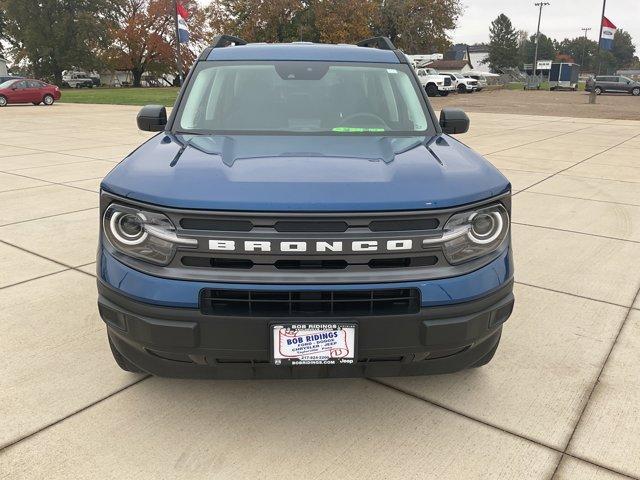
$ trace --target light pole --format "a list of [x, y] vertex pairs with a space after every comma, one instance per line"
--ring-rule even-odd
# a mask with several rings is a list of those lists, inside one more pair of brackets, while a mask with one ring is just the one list
[[[600, 19], [599, 34], [598, 41], [597, 60], [598, 64], [597, 73], [598, 75], [600, 73], [601, 61], [601, 56], [600, 58], [601, 50], [602, 36], [603, 24], [603, 20], [605, 16], [606, 10], [606, 0], [603, 1], [602, 13]], [[596, 91], [595, 93], [596, 76], [594, 76], [593, 84], [590, 92], [589, 99], [589, 104], [596, 104]]]
[[587, 33], [593, 28], [589, 27], [585, 27], [585, 28], [580, 29], [584, 31], [584, 35], [583, 48], [581, 63], [581, 67], [584, 67], [585, 56], [587, 41]]
[[548, 2], [539, 2], [534, 5], [539, 7], [539, 15], [538, 22], [537, 31], [535, 39], [535, 51], [533, 67], [533, 75], [536, 75], [537, 68], [538, 52], [539, 38], [541, 19], [542, 9], [544, 6], [548, 6], [551, 4]]

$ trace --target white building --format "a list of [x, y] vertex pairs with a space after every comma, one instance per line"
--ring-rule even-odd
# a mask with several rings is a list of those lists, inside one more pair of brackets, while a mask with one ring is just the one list
[[455, 73], [464, 74], [472, 70], [472, 68], [468, 60], [436, 60], [429, 63], [427, 67], [435, 69], [442, 73]]
[[488, 46], [484, 45], [473, 45], [468, 47], [469, 56], [469, 60], [471, 64], [474, 71], [481, 72], [490, 72], [490, 68], [489, 63], [485, 61], [488, 59], [489, 53]]
[[421, 66], [435, 60], [443, 60], [443, 54], [437, 53], [432, 54], [406, 55], [413, 66]]
[[0, 56], [0, 76], [6, 76], [8, 75], [7, 62], [4, 58]]

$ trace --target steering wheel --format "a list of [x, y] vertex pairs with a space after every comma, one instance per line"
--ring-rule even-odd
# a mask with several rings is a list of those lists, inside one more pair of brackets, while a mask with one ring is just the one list
[[[388, 124], [380, 117], [371, 113], [363, 112], [361, 113], [357, 113], [350, 115], [346, 117], [340, 122], [338, 126], [343, 126], [348, 123], [354, 120], [359, 118], [372, 120], [383, 127], [387, 130], [391, 130]], [[367, 128], [365, 127], [357, 127], [360, 128]]]

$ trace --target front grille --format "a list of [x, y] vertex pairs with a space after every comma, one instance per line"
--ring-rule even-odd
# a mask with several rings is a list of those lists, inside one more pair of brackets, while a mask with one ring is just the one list
[[302, 259], [281, 258], [269, 263], [259, 263], [250, 259], [201, 256], [190, 256], [184, 255], [181, 260], [183, 266], [201, 269], [251, 269], [263, 267], [272, 267], [279, 270], [307, 270], [346, 269], [350, 267], [360, 267], [372, 269], [385, 268], [411, 268], [433, 266], [439, 262], [439, 258], [435, 255], [398, 257], [363, 259], [357, 259], [350, 261], [339, 259], [320, 259], [316, 258]]
[[421, 307], [419, 289], [405, 288], [403, 289], [354, 290], [304, 291], [269, 291], [218, 289], [204, 289], [201, 293], [200, 306], [202, 314], [221, 316], [257, 316], [280, 317], [316, 317], [400, 315], [417, 313]]

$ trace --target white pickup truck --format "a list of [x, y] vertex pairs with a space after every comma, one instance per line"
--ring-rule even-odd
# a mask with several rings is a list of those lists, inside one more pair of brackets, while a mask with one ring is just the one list
[[64, 87], [77, 88], [85, 88], [83, 87], [91, 88], [94, 86], [94, 82], [85, 72], [77, 71], [65, 71], [62, 78], [63, 82], [62, 84]]
[[437, 95], [446, 96], [450, 93], [455, 91], [455, 87], [451, 79], [448, 75], [442, 75], [437, 72], [437, 70], [430, 68], [417, 68], [416, 71], [420, 82], [429, 97], [433, 97]]

